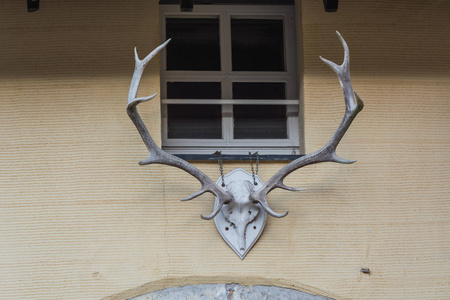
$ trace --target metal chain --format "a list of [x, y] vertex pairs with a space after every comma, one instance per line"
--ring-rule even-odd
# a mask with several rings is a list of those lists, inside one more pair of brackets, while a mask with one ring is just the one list
[[[255, 186], [259, 184], [256, 181], [256, 179], [255, 172], [252, 159], [252, 155], [250, 151], [249, 154], [249, 159], [251, 167], [253, 182]], [[257, 158], [256, 165], [256, 176], [258, 172], [259, 159], [258, 152], [255, 153]]]
[[258, 152], [254, 153], [256, 154], [256, 173], [255, 171], [256, 175], [258, 175], [259, 165], [259, 156]]
[[225, 187], [224, 174], [223, 168], [222, 153], [221, 151], [216, 151], [214, 154], [216, 155], [218, 159], [219, 169], [221, 175], [222, 187]]

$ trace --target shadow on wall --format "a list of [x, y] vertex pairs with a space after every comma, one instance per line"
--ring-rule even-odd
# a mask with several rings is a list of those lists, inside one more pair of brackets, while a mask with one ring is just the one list
[[39, 11], [28, 14], [25, 3], [21, 1], [7, 1], [1, 4], [0, 19], [0, 41], [1, 64], [0, 77], [32, 78], [53, 77], [80, 77], [130, 75], [134, 67], [133, 50], [135, 46], [142, 52], [150, 51], [158, 41], [158, 5], [153, 1], [138, 0], [129, 5], [120, 0], [102, 1], [92, 1], [82, 0], [75, 3], [59, 1], [51, 3], [47, 1], [41, 1]]

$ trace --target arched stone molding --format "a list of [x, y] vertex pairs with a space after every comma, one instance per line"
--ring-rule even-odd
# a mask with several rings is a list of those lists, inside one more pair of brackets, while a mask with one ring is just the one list
[[292, 289], [273, 286], [264, 286], [260, 285], [250, 286], [244, 286], [237, 284], [204, 284], [200, 285], [188, 285], [181, 287], [172, 287], [138, 296], [130, 299], [131, 300], [156, 300], [160, 299], [183, 300], [188, 299], [197, 300], [260, 300], [264, 299], [271, 300], [333, 300], [333, 299], [317, 295], [314, 295]]
[[[248, 277], [230, 281], [214, 277], [183, 277], [179, 278], [168, 278], [148, 283], [142, 286], [119, 293], [103, 299], [104, 300], [147, 300], [168, 299], [175, 300], [180, 299], [207, 300], [211, 299], [224, 300], [259, 300], [263, 299], [272, 300], [283, 300], [287, 299], [302, 300], [330, 300], [341, 299], [337, 295], [305, 285], [294, 284], [290, 282], [284, 282], [280, 279], [250, 278]], [[241, 282], [239, 284], [230, 282]]]

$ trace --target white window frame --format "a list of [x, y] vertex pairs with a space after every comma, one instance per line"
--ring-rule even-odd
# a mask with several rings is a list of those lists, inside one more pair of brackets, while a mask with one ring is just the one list
[[[175, 154], [210, 154], [219, 149], [227, 154], [244, 154], [254, 150], [264, 155], [279, 154], [284, 155], [300, 154], [299, 117], [299, 90], [297, 72], [296, 51], [295, 14], [293, 5], [195, 5], [193, 12], [181, 12], [178, 5], [160, 5], [160, 27], [161, 41], [165, 41], [166, 33], [165, 29], [166, 19], [171, 17], [182, 18], [215, 17], [219, 19], [221, 59], [221, 71], [167, 71], [166, 66], [166, 52], [162, 51], [161, 62], [161, 78], [162, 144], [165, 151]], [[231, 35], [230, 22], [231, 18], [279, 19], [284, 21], [284, 27], [285, 71], [281, 72], [251, 71], [232, 71], [231, 56]], [[167, 104], [222, 104], [222, 139], [169, 139], [167, 135], [168, 131]], [[287, 139], [233, 139], [233, 105], [250, 104], [286, 105], [287, 121]], [[232, 99], [232, 82], [281, 82], [286, 83], [286, 99], [272, 100], [244, 100]], [[168, 82], [221, 82], [222, 88], [222, 99], [167, 99], [166, 87]]]

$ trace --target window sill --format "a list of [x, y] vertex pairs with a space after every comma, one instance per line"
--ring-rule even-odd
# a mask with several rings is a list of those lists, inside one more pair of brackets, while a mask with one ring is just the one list
[[[175, 154], [173, 155], [187, 161], [217, 161], [217, 156], [213, 154]], [[259, 160], [262, 161], [274, 162], [281, 161], [292, 161], [304, 155], [259, 155]], [[222, 161], [246, 161], [250, 160], [248, 155], [222, 154]], [[256, 161], [256, 156], [252, 156], [252, 160]]]

